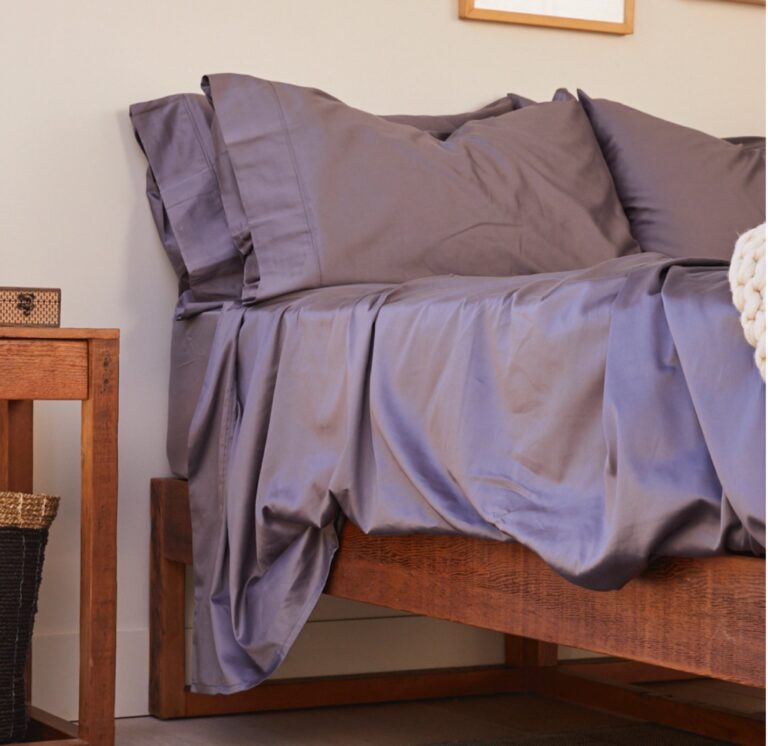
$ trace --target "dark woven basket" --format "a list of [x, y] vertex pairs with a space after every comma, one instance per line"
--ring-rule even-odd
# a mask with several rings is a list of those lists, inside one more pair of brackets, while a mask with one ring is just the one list
[[25, 693], [25, 669], [31, 639], [49, 527], [56, 514], [59, 498], [45, 495], [0, 492], [0, 744], [24, 740], [28, 725], [28, 716]]

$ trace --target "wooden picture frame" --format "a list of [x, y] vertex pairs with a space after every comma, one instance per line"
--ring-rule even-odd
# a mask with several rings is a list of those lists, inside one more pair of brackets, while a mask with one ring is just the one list
[[[595, 9], [596, 0], [459, 0], [459, 17], [463, 19], [489, 21], [608, 33], [620, 35], [631, 35], [634, 30], [634, 0], [605, 0], [606, 8], [599, 12]], [[556, 14], [560, 7], [569, 7], [569, 15]], [[555, 12], [545, 12], [548, 5]]]

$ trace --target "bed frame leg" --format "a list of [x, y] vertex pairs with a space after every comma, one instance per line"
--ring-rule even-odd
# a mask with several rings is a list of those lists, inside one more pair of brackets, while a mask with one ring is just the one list
[[150, 652], [149, 712], [154, 716], [162, 719], [184, 717], [186, 713], [185, 702], [185, 564], [168, 558], [166, 537], [171, 527], [167, 511], [174, 484], [174, 480], [154, 479], [151, 483], [151, 545], [150, 570]]
[[543, 667], [556, 666], [558, 662], [558, 645], [553, 643], [547, 643], [528, 638], [511, 635], [505, 635], [505, 664], [509, 667], [528, 669], [537, 669]]

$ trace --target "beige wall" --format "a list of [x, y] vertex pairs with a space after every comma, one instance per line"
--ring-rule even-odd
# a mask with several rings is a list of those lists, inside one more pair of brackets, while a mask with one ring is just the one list
[[[764, 9], [718, 0], [637, 0], [636, 34], [626, 38], [456, 20], [457, 0], [130, 0], [7, 0], [0, 4], [0, 68], [3, 72], [0, 130], [0, 284], [61, 286], [64, 324], [122, 328], [121, 448], [119, 566], [119, 713], [138, 714], [146, 708], [148, 478], [167, 473], [164, 451], [167, 361], [175, 279], [162, 253], [143, 196], [144, 162], [132, 138], [126, 111], [131, 102], [195, 88], [203, 72], [237, 71], [322, 87], [354, 105], [377, 112], [452, 112], [485, 103], [509, 90], [544, 99], [559, 86], [582, 87], [595, 96], [611, 97], [720, 136], [762, 133], [764, 125]], [[62, 514], [53, 530], [38, 622], [35, 692], [40, 704], [55, 704], [64, 715], [73, 715], [77, 619], [78, 423], [74, 405], [40, 405], [37, 417], [37, 487], [64, 495]], [[331, 670], [338, 662], [337, 649], [361, 666], [403, 661], [418, 653], [420, 664], [491, 660], [501, 655], [498, 637], [426, 626], [411, 619], [355, 623], [361, 609], [329, 604], [322, 611], [323, 618], [347, 617], [346, 626], [316, 622], [290, 664], [292, 671]]]

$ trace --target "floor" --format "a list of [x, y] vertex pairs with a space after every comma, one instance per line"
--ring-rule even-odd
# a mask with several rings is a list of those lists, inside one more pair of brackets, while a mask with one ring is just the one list
[[117, 720], [117, 746], [446, 746], [504, 746], [510, 744], [579, 746], [583, 744], [615, 744], [645, 746], [681, 746], [722, 743], [680, 732], [534, 696], [507, 695], [502, 696], [346, 707], [162, 722], [148, 717]]

